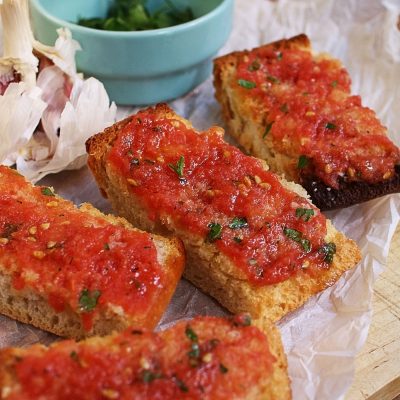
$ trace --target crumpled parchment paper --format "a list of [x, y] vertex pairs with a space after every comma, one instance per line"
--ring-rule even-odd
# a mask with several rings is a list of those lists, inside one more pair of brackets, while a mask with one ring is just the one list
[[[398, 222], [400, 213], [400, 195], [391, 195], [342, 210], [326, 213], [337, 228], [356, 241], [362, 250], [363, 260], [355, 269], [346, 273], [336, 285], [313, 298], [300, 309], [284, 318], [279, 324], [287, 354], [294, 399], [307, 399], [330, 400], [343, 398], [352, 381], [354, 370], [354, 359], [366, 339], [371, 317], [371, 301], [374, 281], [385, 266], [391, 240]], [[221, 53], [252, 47], [278, 39], [304, 32], [311, 38], [315, 51], [329, 53], [343, 61], [353, 79], [353, 92], [362, 95], [364, 104], [374, 109], [383, 122], [388, 126], [390, 137], [400, 145], [400, 115], [396, 108], [400, 103], [400, 34], [399, 26], [400, 2], [396, 0], [236, 0], [234, 29], [228, 42]], [[189, 318], [198, 314], [224, 315], [228, 313], [214, 301], [182, 279], [170, 305], [159, 325], [160, 330], [182, 318]], [[192, 121], [198, 129], [205, 129], [214, 124], [223, 125], [219, 107], [214, 98], [211, 78], [186, 96], [171, 103], [172, 107], [179, 113]], [[65, 172], [45, 178], [41, 183], [54, 186], [59, 193], [77, 203], [89, 201], [105, 212], [111, 212], [108, 202], [102, 199], [88, 170], [85, 168], [74, 172]], [[25, 345], [38, 341], [50, 343], [55, 337], [23, 324], [17, 323], [5, 317], [0, 317], [0, 346], [13, 345]], [[118, 108], [119, 119], [132, 112], [133, 108]]]

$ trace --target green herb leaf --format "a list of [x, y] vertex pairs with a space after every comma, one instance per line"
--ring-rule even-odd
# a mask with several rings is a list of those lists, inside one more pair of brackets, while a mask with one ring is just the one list
[[228, 368], [221, 363], [219, 365], [220, 372], [223, 374], [226, 374], [228, 372]]
[[308, 222], [313, 215], [314, 217], [314, 210], [312, 209], [301, 208], [297, 208], [296, 211], [296, 217], [301, 218], [306, 222]]
[[215, 223], [213, 222], [208, 225], [209, 229], [210, 229], [208, 233], [207, 238], [209, 242], [213, 242], [216, 240], [217, 240], [221, 239], [222, 233], [222, 227], [219, 223]]
[[324, 126], [328, 129], [333, 130], [336, 128], [336, 125], [330, 122], [329, 122]]
[[169, 168], [177, 174], [179, 178], [183, 178], [183, 171], [185, 164], [184, 158], [185, 157], [181, 156], [180, 157], [176, 164], [168, 164]]
[[241, 79], [239, 79], [238, 82], [238, 84], [244, 88], [248, 89], [252, 89], [256, 87], [256, 83], [247, 80]]
[[286, 103], [284, 104], [280, 107], [280, 111], [282, 111], [284, 113], [288, 113], [289, 109], [287, 104]]
[[307, 156], [303, 155], [302, 154], [299, 158], [297, 167], [300, 169], [305, 168], [309, 163], [309, 158]]
[[55, 195], [51, 188], [49, 187], [42, 187], [41, 189], [41, 193], [46, 196], [55, 196]]
[[70, 354], [71, 359], [72, 359], [77, 362], [79, 359], [79, 357], [76, 351], [71, 351]]
[[332, 242], [331, 242], [323, 245], [318, 251], [324, 255], [324, 261], [326, 261], [328, 263], [332, 263], [334, 254], [336, 253], [336, 244]]
[[261, 65], [258, 60], [254, 60], [249, 66], [248, 69], [251, 73], [252, 72], [256, 71], [260, 69]]
[[338, 81], [336, 80], [332, 82], [331, 85], [332, 87], [336, 87], [338, 83]]
[[88, 18], [90, 19], [81, 18], [77, 21], [80, 25], [91, 28], [105, 30], [122, 31], [143, 30], [163, 28], [180, 24], [194, 19], [193, 11], [188, 7], [184, 8], [178, 8], [169, 0], [165, 0], [157, 10], [151, 12], [147, 6], [148, 0], [114, 0], [109, 9], [105, 18]]
[[193, 330], [190, 325], [187, 325], [185, 331], [186, 336], [193, 342], [197, 342], [198, 341], [198, 337], [196, 333]]
[[273, 76], [269, 76], [271, 75], [267, 76], [267, 80], [271, 82], [272, 83], [278, 83], [280, 82], [279, 79]]
[[80, 295], [79, 299], [79, 303], [81, 311], [88, 312], [92, 311], [96, 306], [99, 298], [101, 294], [102, 293], [98, 290], [89, 291], [88, 289], [83, 289]]
[[200, 356], [200, 348], [198, 344], [199, 343], [192, 343], [191, 347], [191, 351], [188, 352], [188, 356], [191, 358], [193, 358], [198, 359]]
[[150, 383], [156, 379], [159, 379], [164, 377], [163, 374], [159, 373], [156, 373], [152, 371], [145, 369], [142, 373], [142, 378], [143, 382], [148, 383]]
[[271, 121], [271, 122], [267, 124], [262, 138], [264, 139], [269, 133], [275, 121]]
[[241, 238], [236, 236], [232, 238], [234, 239], [233, 240], [237, 243], [240, 243], [244, 240]]
[[232, 229], [239, 229], [247, 227], [248, 225], [247, 219], [244, 217], [234, 217], [228, 226]]
[[103, 247], [105, 251], [106, 249], [107, 251], [110, 250], [110, 247], [108, 243], [105, 243]]
[[280, 60], [282, 59], [283, 55], [283, 53], [282, 52], [278, 52], [277, 55], [277, 59]]
[[175, 376], [173, 376], [173, 379], [175, 383], [182, 392], [188, 392], [189, 390], [189, 389], [184, 382], [177, 377]]
[[294, 229], [289, 229], [291, 228], [284, 227], [283, 230], [284, 234], [289, 238], [298, 243], [302, 246], [304, 251], [308, 254], [311, 250], [311, 244], [309, 240], [304, 238], [302, 233]]

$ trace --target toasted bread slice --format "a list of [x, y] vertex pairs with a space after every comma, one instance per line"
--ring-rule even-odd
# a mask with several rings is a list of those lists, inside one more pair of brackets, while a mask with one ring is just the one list
[[10, 317], [65, 337], [78, 338], [98, 334], [103, 335], [115, 330], [121, 330], [132, 324], [141, 327], [154, 328], [168, 304], [182, 273], [184, 262], [184, 249], [179, 239], [167, 239], [134, 229], [126, 220], [103, 214], [88, 204], [84, 204], [78, 209], [72, 203], [57, 196], [47, 187], [34, 187], [12, 169], [0, 165], [0, 312]]
[[291, 393], [286, 361], [278, 331], [271, 325], [265, 333], [253, 326], [249, 326], [246, 316], [240, 316], [230, 320], [207, 317], [198, 317], [190, 321], [181, 322], [166, 331], [156, 333], [131, 328], [122, 333], [102, 338], [90, 338], [83, 342], [64, 341], [53, 344], [50, 348], [39, 345], [24, 349], [12, 348], [0, 350], [0, 399], [49, 400], [50, 399], [169, 399], [240, 400], [285, 400], [291, 398]]
[[303, 304], [309, 297], [337, 281], [343, 272], [355, 266], [361, 257], [356, 244], [334, 229], [330, 223], [305, 197], [305, 192], [299, 185], [287, 183], [268, 171], [264, 161], [244, 155], [239, 149], [222, 141], [223, 129], [215, 127], [203, 133], [196, 132], [188, 121], [178, 116], [164, 104], [155, 108], [149, 108], [112, 126], [87, 141], [88, 163], [102, 191], [108, 197], [116, 211], [141, 228], [157, 233], [178, 235], [184, 243], [188, 261], [183, 275], [234, 313], [248, 312], [255, 318], [267, 317], [274, 321]]
[[322, 210], [344, 207], [387, 194], [400, 191], [400, 151], [387, 136], [387, 130], [379, 121], [373, 111], [362, 106], [360, 97], [350, 95], [350, 77], [339, 61], [325, 54], [313, 55], [308, 38], [303, 34], [287, 40], [282, 40], [247, 51], [236, 52], [217, 58], [214, 62], [214, 82], [217, 99], [220, 103], [229, 132], [247, 152], [267, 161], [273, 171], [285, 175], [286, 179], [302, 184], [308, 192], [313, 202]]

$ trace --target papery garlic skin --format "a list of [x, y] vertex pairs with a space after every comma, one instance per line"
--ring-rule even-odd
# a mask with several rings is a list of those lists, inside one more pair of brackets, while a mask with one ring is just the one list
[[37, 87], [29, 88], [25, 82], [11, 83], [6, 90], [5, 94], [0, 97], [0, 162], [11, 165], [15, 162], [17, 158], [23, 151], [23, 147], [28, 143], [32, 136], [32, 134], [36, 128], [47, 105], [41, 98], [42, 90]]
[[[16, 161], [17, 169], [25, 176], [32, 181], [35, 182], [50, 173], [55, 173], [65, 169], [75, 169], [83, 167], [86, 162], [86, 156], [85, 141], [92, 135], [101, 131], [106, 127], [111, 125], [115, 122], [116, 107], [113, 102], [110, 107], [107, 94], [102, 83], [94, 78], [90, 78], [84, 81], [79, 79], [75, 81], [72, 91], [70, 99], [66, 104], [60, 119], [60, 134], [55, 152], [50, 160], [46, 162], [30, 160], [23, 156], [18, 157]], [[44, 151], [46, 146], [40, 147]], [[37, 149], [41, 146], [36, 146]]]
[[81, 50], [80, 44], [72, 38], [71, 32], [65, 28], [59, 28], [57, 31], [58, 37], [53, 47], [47, 46], [36, 40], [33, 41], [33, 47], [35, 51], [49, 59], [66, 74], [73, 78], [79, 75], [82, 79], [82, 75], [77, 73], [75, 59], [75, 52]]
[[79, 43], [72, 39], [71, 32], [65, 28], [57, 29], [58, 37], [53, 47], [45, 45], [34, 39], [30, 26], [27, 0], [0, 0], [0, 9], [3, 25], [4, 49], [0, 64], [0, 163], [11, 165], [15, 164], [18, 171], [34, 182], [51, 173], [82, 167], [86, 160], [85, 142], [87, 138], [115, 122], [116, 107], [113, 102], [110, 106], [110, 101], [102, 83], [92, 77], [84, 81], [82, 75], [76, 72], [75, 54], [80, 48]]
[[29, 21], [28, 5], [27, 0], [4, 0], [0, 6], [0, 11], [3, 30], [3, 56], [0, 60], [0, 76], [6, 76], [12, 78], [16, 72], [20, 76], [22, 81], [26, 83], [28, 88], [34, 87], [36, 83], [36, 76], [38, 64], [38, 59], [33, 55], [32, 48], [34, 40]]

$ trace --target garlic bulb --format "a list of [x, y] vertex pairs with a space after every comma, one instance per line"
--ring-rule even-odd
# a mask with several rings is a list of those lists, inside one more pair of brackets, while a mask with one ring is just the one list
[[80, 168], [85, 162], [85, 142], [87, 138], [115, 122], [116, 107], [113, 102], [110, 106], [110, 101], [102, 83], [92, 77], [85, 81], [76, 71], [75, 52], [80, 49], [79, 43], [72, 39], [70, 31], [62, 28], [57, 31], [58, 37], [54, 46], [47, 46], [34, 39], [30, 26], [27, 0], [0, 0], [0, 7], [3, 35], [3, 54], [0, 60], [0, 163], [11, 165], [15, 164], [18, 171], [34, 182], [48, 174], [58, 172], [64, 169]]

